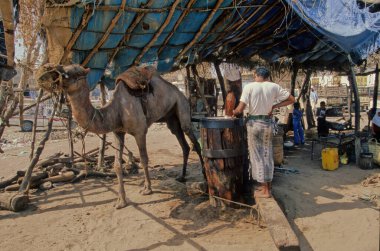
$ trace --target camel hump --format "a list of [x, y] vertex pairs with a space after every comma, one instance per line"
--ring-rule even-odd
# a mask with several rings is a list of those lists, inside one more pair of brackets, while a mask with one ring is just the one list
[[123, 81], [129, 88], [133, 90], [146, 89], [156, 71], [156, 69], [155, 68], [150, 66], [142, 67], [133, 66], [121, 74], [116, 78], [116, 84], [117, 84], [121, 81]]

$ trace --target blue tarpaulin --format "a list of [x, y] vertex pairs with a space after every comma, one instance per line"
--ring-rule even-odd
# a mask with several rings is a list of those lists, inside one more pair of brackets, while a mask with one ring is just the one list
[[104, 81], [111, 89], [116, 76], [134, 64], [154, 64], [160, 72], [170, 72], [181, 63], [190, 63], [213, 59], [248, 58], [258, 55], [270, 62], [276, 62], [286, 57], [297, 63], [310, 66], [315, 65], [321, 67], [335, 67], [348, 64], [348, 54], [356, 64], [378, 49], [379, 45], [378, 13], [370, 13], [365, 9], [359, 9], [355, 1], [345, 0], [260, 0], [244, 1], [222, 0], [155, 0], [114, 0], [88, 1], [69, 1], [77, 3], [63, 6], [59, 4], [48, 6], [46, 15], [50, 21], [45, 23], [50, 51], [61, 50], [60, 55], [66, 50], [69, 56], [55, 57], [55, 63], [77, 63], [92, 68], [88, 78], [92, 89], [100, 81]]

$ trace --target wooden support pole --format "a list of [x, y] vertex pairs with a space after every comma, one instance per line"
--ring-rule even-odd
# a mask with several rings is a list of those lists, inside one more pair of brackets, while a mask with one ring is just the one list
[[297, 65], [293, 65], [291, 80], [291, 95], [294, 96], [295, 94], [295, 88], [296, 82], [298, 71], [298, 67]]
[[39, 105], [41, 101], [41, 99], [43, 95], [43, 90], [42, 87], [39, 91], [39, 95], [38, 95], [36, 103], [36, 107], [34, 117], [33, 127], [32, 134], [31, 150], [30, 155], [30, 160], [32, 160], [34, 153], [35, 143], [36, 135], [37, 121], [39, 110]]
[[72, 133], [72, 128], [73, 120], [71, 104], [68, 103], [68, 101], [67, 96], [65, 97], [68, 109], [68, 113], [67, 128], [68, 136], [69, 150], [70, 166], [72, 165], [74, 158], [74, 147]]
[[[104, 167], [104, 158], [106, 146], [106, 134], [102, 134], [101, 137], [99, 144], [99, 153], [97, 163], [97, 168], [98, 170], [102, 170]], [[101, 97], [101, 102], [102, 106], [105, 106], [107, 101], [106, 100], [106, 91], [104, 83], [100, 83]]]
[[356, 78], [354, 71], [353, 66], [350, 66], [350, 68], [348, 72], [348, 78], [352, 92], [354, 97], [355, 110], [355, 133], [357, 134], [360, 130], [360, 102], [359, 95], [357, 87]]
[[196, 65], [192, 65], [191, 67], [193, 74], [195, 78], [197, 91], [198, 95], [200, 95], [203, 102], [205, 106], [208, 116], [210, 116], [210, 109], [207, 101], [204, 95], [204, 88], [201, 88], [202, 84], [201, 80], [198, 74], [198, 72], [196, 68]]
[[57, 109], [57, 105], [55, 103], [53, 110], [53, 111], [48, 123], [48, 128], [36, 151], [35, 155], [31, 161], [28, 167], [24, 178], [21, 184], [19, 189], [19, 193], [27, 193], [29, 188], [32, 173], [33, 169], [37, 163], [44, 148], [47, 141], [48, 140], [52, 130], [53, 120]]
[[216, 62], [214, 62], [214, 66], [218, 79], [219, 84], [221, 89], [223, 100], [223, 110], [225, 107], [226, 97], [227, 95], [224, 83], [224, 79], [221, 73], [220, 67], [220, 63]]
[[354, 96], [355, 110], [355, 149], [356, 163], [358, 166], [361, 151], [361, 147], [360, 136], [359, 131], [360, 133], [360, 101], [357, 87], [356, 78], [353, 65], [351, 65], [348, 72], [348, 78], [350, 85], [350, 87], [352, 91]]
[[379, 86], [379, 73], [378, 64], [376, 64], [375, 77], [374, 89], [373, 98], [373, 104], [372, 108], [375, 109], [377, 109], [378, 94]]

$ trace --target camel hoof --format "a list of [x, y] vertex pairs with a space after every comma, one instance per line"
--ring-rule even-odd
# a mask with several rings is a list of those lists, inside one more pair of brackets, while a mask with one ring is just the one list
[[140, 194], [145, 195], [149, 195], [153, 193], [152, 189], [148, 188], [143, 188], [145, 189], [140, 190]]
[[184, 183], [182, 182], [186, 182], [186, 178], [183, 176], [178, 176], [176, 179], [176, 181]]
[[119, 201], [115, 204], [115, 208], [118, 209], [119, 209], [123, 208], [127, 206], [127, 202], [125, 201]]

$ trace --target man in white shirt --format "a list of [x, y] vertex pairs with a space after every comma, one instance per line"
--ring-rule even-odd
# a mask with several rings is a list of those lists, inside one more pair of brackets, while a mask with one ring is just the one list
[[233, 112], [234, 116], [241, 114], [248, 104], [249, 113], [247, 126], [249, 153], [253, 181], [254, 180], [261, 184], [255, 191], [254, 197], [271, 197], [271, 184], [273, 177], [274, 166], [272, 141], [273, 135], [271, 121], [272, 110], [280, 107], [289, 105], [295, 102], [294, 97], [277, 84], [269, 81], [270, 71], [263, 67], [258, 67], [254, 74], [255, 81], [246, 85], [243, 90], [238, 107]]

